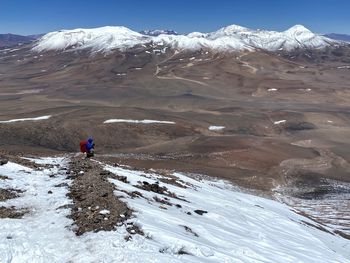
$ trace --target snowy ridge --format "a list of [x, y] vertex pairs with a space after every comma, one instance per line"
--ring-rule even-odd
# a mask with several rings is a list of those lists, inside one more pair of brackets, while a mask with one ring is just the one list
[[[50, 164], [49, 168], [45, 167], [35, 170], [10, 162], [0, 167], [0, 174], [9, 178], [0, 180], [0, 187], [6, 189], [20, 189], [24, 191], [19, 197], [1, 202], [0, 206], [30, 209], [23, 218], [14, 219], [6, 218], [0, 219], [0, 262], [76, 262], [191, 262], [195, 263], [224, 262], [265, 262], [350, 263], [350, 241], [302, 224], [302, 220], [313, 225], [314, 222], [295, 213], [288, 207], [277, 202], [243, 193], [223, 181], [212, 181], [201, 178], [192, 178], [180, 173], [159, 174], [154, 171], [149, 172], [133, 170], [127, 167], [114, 167], [100, 163], [106, 170], [121, 176], [125, 176], [128, 181], [120, 181], [110, 177], [109, 181], [116, 186], [115, 194], [129, 205], [135, 211], [134, 216], [125, 223], [132, 222], [143, 230], [146, 236], [136, 234], [127, 242], [124, 237], [128, 234], [125, 225], [120, 226], [114, 231], [101, 231], [97, 233], [89, 232], [77, 238], [71, 228], [73, 221], [67, 217], [70, 213], [69, 205], [73, 202], [67, 197], [68, 190], [71, 180], [66, 178], [65, 169], [69, 163], [69, 158], [43, 158], [39, 159], [25, 158], [41, 165]], [[136, 186], [156, 184], [167, 189], [164, 193], [152, 192]], [[128, 195], [135, 190], [142, 195], [134, 196]], [[108, 214], [108, 210], [101, 209], [100, 213]]]
[[147, 45], [165, 45], [175, 49], [186, 50], [197, 50], [203, 48], [219, 51], [223, 51], [228, 52], [232, 51], [253, 50], [260, 49], [270, 51], [284, 50], [289, 51], [299, 48], [306, 48], [319, 49], [331, 45], [340, 43], [320, 35], [315, 34], [301, 25], [297, 25], [285, 31], [280, 32], [261, 30], [254, 30], [235, 25], [231, 25], [210, 33], [206, 33], [194, 32], [187, 35], [182, 35], [170, 34], [165, 31], [154, 32], [150, 31], [148, 35], [141, 34], [124, 27], [117, 26], [113, 27], [105, 27], [90, 29], [63, 30], [46, 34], [34, 45], [33, 50], [39, 52], [53, 50], [71, 50], [88, 48], [95, 52], [110, 52], [113, 50], [119, 50], [123, 51], [136, 46]]
[[49, 33], [43, 36], [32, 50], [38, 51], [59, 50], [64, 50], [72, 48], [74, 49], [79, 48], [90, 48], [94, 51], [108, 51], [114, 49], [124, 50], [139, 44], [147, 43], [149, 39], [141, 34], [133, 31], [125, 27], [111, 27], [110, 26], [92, 29], [85, 29], [65, 30]]

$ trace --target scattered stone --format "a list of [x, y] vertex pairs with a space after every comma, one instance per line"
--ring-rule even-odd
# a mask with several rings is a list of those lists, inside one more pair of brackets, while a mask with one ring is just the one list
[[209, 212], [206, 211], [204, 210], [194, 210], [194, 212], [200, 215], [202, 215]]
[[132, 223], [131, 222], [131, 226], [130, 224], [126, 229], [127, 230], [129, 234], [133, 235], [138, 234], [144, 236], [144, 232], [141, 230], [139, 226]]
[[131, 192], [131, 197], [136, 198], [134, 197], [140, 198], [138, 197], [143, 197], [143, 196], [140, 192], [136, 191], [132, 191], [134, 192]]
[[170, 206], [174, 205], [165, 199], [168, 199], [166, 198], [162, 199], [157, 196], [154, 196], [153, 199], [157, 202]]
[[50, 190], [49, 189], [48, 194], [52, 194], [54, 193]]
[[57, 208], [56, 210], [61, 209], [74, 209], [74, 205], [72, 204], [65, 204], [67, 205], [63, 205]]
[[110, 214], [110, 211], [105, 209], [103, 210], [102, 210], [98, 213], [102, 215], [106, 215]]
[[8, 159], [3, 157], [0, 157], [0, 166], [4, 165], [8, 163]]
[[296, 131], [309, 130], [316, 129], [316, 126], [314, 124], [307, 122], [303, 122], [297, 123], [289, 122], [285, 127], [286, 130], [291, 131]]
[[193, 231], [190, 227], [183, 225], [179, 225], [185, 228], [184, 229], [186, 230], [186, 232], [190, 233], [196, 237], [200, 236], [199, 235]]
[[103, 193], [99, 196], [104, 197], [108, 197], [108, 193], [106, 192], [104, 193]]
[[60, 183], [62, 184], [55, 185], [55, 187], [69, 187], [68, 183]]

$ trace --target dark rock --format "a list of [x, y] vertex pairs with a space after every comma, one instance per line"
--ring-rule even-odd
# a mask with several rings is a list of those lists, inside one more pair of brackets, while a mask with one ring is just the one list
[[108, 193], [106, 192], [104, 193], [103, 194], [102, 192], [101, 197], [107, 197], [108, 195]]
[[54, 186], [56, 187], [66, 187], [70, 186], [66, 183], [62, 183], [60, 184]]
[[8, 159], [1, 157], [0, 160], [0, 165], [4, 165], [8, 163]]
[[285, 127], [286, 130], [290, 131], [294, 131], [311, 130], [316, 128], [316, 126], [314, 124], [306, 122], [302, 122], [298, 123], [287, 123], [287, 125]]
[[194, 210], [194, 212], [200, 215], [203, 215], [205, 213], [209, 213], [207, 211], [203, 210]]

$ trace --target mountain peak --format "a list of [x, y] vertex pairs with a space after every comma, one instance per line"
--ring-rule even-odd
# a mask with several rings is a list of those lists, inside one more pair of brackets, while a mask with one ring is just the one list
[[293, 26], [284, 32], [289, 33], [295, 34], [306, 33], [312, 33], [311, 31], [304, 26], [302, 25], [295, 25]]
[[231, 36], [240, 33], [245, 32], [249, 32], [250, 30], [248, 28], [233, 24], [234, 25], [231, 25], [221, 28], [218, 30], [209, 34], [211, 38], [212, 37], [216, 38], [218, 37]]

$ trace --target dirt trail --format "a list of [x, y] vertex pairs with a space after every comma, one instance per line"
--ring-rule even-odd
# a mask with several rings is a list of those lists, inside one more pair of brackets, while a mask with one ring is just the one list
[[99, 163], [90, 159], [82, 159], [82, 155], [77, 157], [72, 158], [70, 165], [70, 169], [67, 173], [69, 178], [73, 180], [68, 196], [72, 199], [74, 204], [72, 210], [71, 218], [74, 220], [76, 227], [75, 231], [77, 235], [81, 235], [87, 232], [93, 231], [96, 232], [101, 230], [110, 231], [115, 229], [118, 225], [122, 225], [124, 221], [131, 217], [132, 212], [125, 203], [121, 201], [115, 196], [113, 192], [115, 189], [112, 184], [108, 182], [108, 178], [115, 178], [116, 176], [108, 172], [104, 171]]
[[157, 66], [155, 76], [159, 79], [177, 80], [181, 80], [190, 82], [198, 84], [203, 86], [207, 86], [209, 85], [203, 82], [191, 79], [181, 77], [177, 76], [171, 71], [170, 70], [169, 76], [159, 76], [160, 70], [159, 66]]
[[256, 74], [258, 70], [259, 69], [253, 66], [247, 62], [242, 60], [243, 57], [249, 54], [245, 53], [244, 53], [238, 57], [237, 58], [243, 65], [244, 66], [250, 69], [253, 74]]

